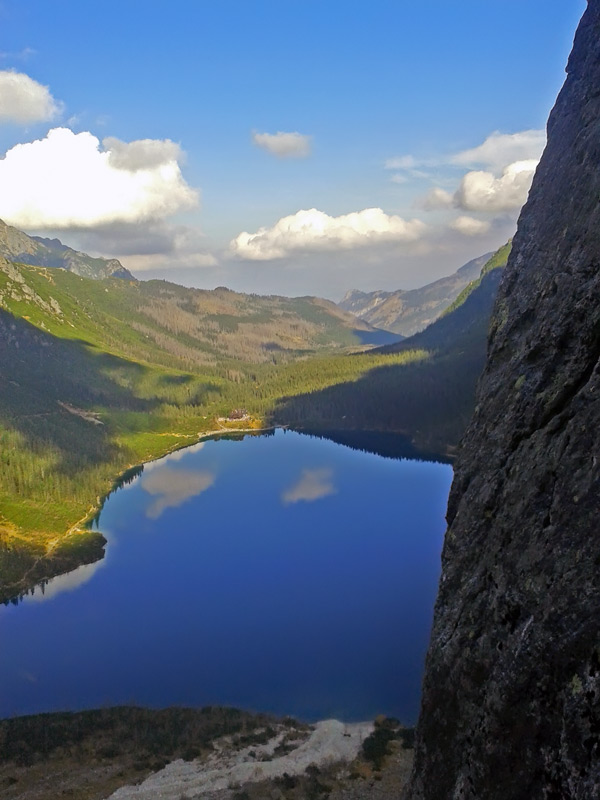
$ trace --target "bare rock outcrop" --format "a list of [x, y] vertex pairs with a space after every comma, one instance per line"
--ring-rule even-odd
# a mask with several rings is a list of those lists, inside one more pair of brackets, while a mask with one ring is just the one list
[[479, 383], [476, 411], [461, 448], [449, 503], [442, 575], [427, 663], [413, 777], [407, 796], [412, 800], [509, 800], [513, 798], [560, 800], [600, 798], [600, 408], [600, 0], [589, 0], [567, 68], [567, 79], [548, 122], [548, 143], [520, 221], [493, 315], [486, 369]]

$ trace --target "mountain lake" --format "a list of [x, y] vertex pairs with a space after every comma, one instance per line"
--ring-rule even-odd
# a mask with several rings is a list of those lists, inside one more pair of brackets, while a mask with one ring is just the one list
[[96, 523], [108, 540], [105, 559], [52, 580], [19, 603], [0, 607], [0, 716], [132, 704], [154, 707], [224, 705], [297, 717], [307, 721], [333, 717], [348, 721], [369, 719], [380, 713], [398, 717], [404, 724], [414, 724], [418, 713], [420, 686], [436, 591], [452, 468], [448, 464], [383, 457], [310, 436], [279, 430], [270, 434], [208, 440], [146, 465], [140, 474], [108, 497]]

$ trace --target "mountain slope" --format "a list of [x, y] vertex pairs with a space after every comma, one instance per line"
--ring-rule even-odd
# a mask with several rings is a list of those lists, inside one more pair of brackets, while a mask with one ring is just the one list
[[492, 254], [484, 264], [478, 277], [467, 285], [451, 305], [432, 323], [422, 331], [398, 343], [379, 348], [379, 352], [398, 352], [405, 348], [420, 348], [443, 353], [460, 351], [465, 352], [476, 352], [481, 358], [481, 372], [485, 359], [489, 321], [502, 273], [511, 250], [511, 241]]
[[[222, 289], [211, 292], [187, 289], [161, 281], [142, 283], [110, 279], [95, 282], [64, 271], [0, 261], [0, 602], [31, 588], [36, 582], [102, 556], [103, 537], [84, 526], [118, 477], [135, 465], [197, 441], [200, 433], [239, 427], [259, 427], [267, 411], [281, 394], [303, 392], [353, 378], [377, 363], [406, 363], [420, 356], [414, 354], [349, 356], [367, 335], [379, 338], [379, 332], [341, 311], [332, 303], [314, 298], [270, 298], [242, 295]], [[223, 421], [233, 409], [245, 408], [250, 415], [241, 423]]]
[[476, 411], [459, 453], [448, 509], [448, 527], [442, 560], [442, 574], [426, 668], [413, 779], [406, 796], [414, 800], [480, 799], [585, 800], [600, 795], [600, 546], [597, 529], [600, 506], [600, 236], [600, 175], [598, 168], [600, 139], [600, 0], [590, 0], [575, 39], [566, 81], [548, 122], [548, 143], [520, 218], [512, 250], [494, 309], [487, 366], [478, 387]]
[[481, 269], [492, 254], [488, 253], [467, 263], [453, 274], [415, 290], [399, 290], [391, 292], [378, 291], [366, 293], [356, 290], [349, 291], [338, 305], [345, 310], [377, 327], [392, 331], [406, 336], [410, 336], [429, 325], [448, 307], [468, 284], [479, 276]]
[[373, 353], [427, 352], [429, 357], [409, 365], [379, 365], [360, 378], [301, 395], [282, 399], [273, 410], [271, 418], [278, 423], [313, 432], [335, 432], [332, 438], [340, 440], [340, 431], [392, 431], [403, 434], [411, 440], [404, 449], [406, 454], [435, 454], [442, 458], [451, 455], [463, 434], [474, 407], [475, 386], [484, 364], [490, 315], [502, 271], [510, 249], [508, 243], [486, 262], [478, 279], [470, 284], [451, 312], [441, 317], [421, 332], [399, 343], [379, 348]]
[[32, 265], [64, 269], [84, 277], [99, 279], [114, 277], [129, 280], [135, 280], [129, 271], [116, 259], [95, 258], [64, 245], [57, 239], [47, 239], [39, 237], [32, 237], [0, 220], [0, 256], [8, 260]]
[[318, 298], [263, 297], [236, 293], [226, 289], [208, 290], [189, 289], [164, 281], [130, 282], [113, 279], [95, 283], [65, 271], [14, 265], [0, 262], [0, 306], [18, 316], [25, 316], [34, 324], [62, 337], [79, 337], [102, 348], [134, 358], [182, 368], [222, 366], [229, 360], [255, 363], [288, 361], [304, 353], [360, 346], [370, 339], [375, 343], [397, 338], [394, 334], [380, 331], [342, 311], [332, 302]]

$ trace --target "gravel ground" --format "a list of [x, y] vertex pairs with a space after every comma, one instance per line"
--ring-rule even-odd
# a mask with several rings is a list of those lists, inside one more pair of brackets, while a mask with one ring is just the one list
[[[314, 766], [318, 768], [341, 762], [351, 762], [358, 754], [364, 740], [373, 730], [373, 723], [345, 724], [336, 720], [326, 720], [316, 724], [307, 739], [289, 741], [289, 732], [280, 732], [265, 744], [236, 750], [223, 746], [207, 759], [188, 762], [180, 760], [174, 761], [136, 786], [127, 786], [118, 790], [111, 796], [111, 800], [179, 800], [183, 797], [187, 798], [206, 797], [209, 793], [251, 783], [304, 774], [309, 767]], [[281, 748], [288, 750], [285, 754], [277, 755]]]
[[[5, 739], [5, 749], [12, 740], [17, 758], [0, 758], [0, 800], [211, 800], [399, 800], [410, 773], [413, 751], [405, 747], [412, 743], [411, 732], [382, 717], [372, 722], [346, 724], [332, 719], [312, 725], [258, 716], [254, 718], [232, 710], [146, 712], [135, 708], [70, 715], [42, 715], [10, 729], [12, 739]], [[190, 732], [181, 741], [188, 751], [199, 731], [206, 742], [206, 732], [235, 723], [235, 732], [223, 736], [221, 732], [195, 756], [171, 757], [149, 755], [145, 746], [154, 741], [162, 719], [163, 732], [187, 724]], [[26, 751], [29, 763], [24, 765], [21, 741], [14, 736], [26, 737], [31, 746], [54, 723], [52, 742], [46, 755]], [[122, 735], [126, 732], [149, 739], [128, 750]], [[73, 736], [83, 729], [83, 739]], [[385, 742], [381, 750], [381, 735]]]

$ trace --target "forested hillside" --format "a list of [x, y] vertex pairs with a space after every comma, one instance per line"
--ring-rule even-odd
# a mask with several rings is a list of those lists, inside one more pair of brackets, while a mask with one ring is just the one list
[[[324, 299], [246, 296], [223, 289], [199, 291], [160, 281], [89, 280], [65, 271], [0, 262], [0, 599], [6, 599], [24, 591], [40, 579], [102, 556], [103, 537], [85, 526], [115, 481], [134, 466], [196, 441], [204, 433], [283, 424], [318, 431], [380, 431], [401, 433], [416, 454], [447, 456], [459, 440], [472, 408], [473, 387], [483, 362], [488, 315], [508, 246], [493, 257], [453, 310], [414, 338], [364, 353], [363, 341], [395, 338], [358, 321]], [[241, 422], [227, 419], [237, 409]]]
[[394, 364], [377, 366], [356, 380], [335, 385], [322, 390], [284, 398], [277, 404], [271, 417], [274, 422], [312, 431], [345, 431], [354, 430], [393, 431], [403, 434], [423, 453], [452, 454], [465, 429], [474, 407], [475, 386], [484, 364], [490, 315], [503, 267], [506, 263], [511, 246], [510, 242], [497, 251], [485, 264], [478, 279], [471, 282], [448, 312], [422, 332], [399, 343], [378, 349], [380, 355], [411, 351], [426, 352], [428, 357], [400, 368]]
[[[425, 356], [421, 353], [344, 355], [348, 348], [357, 349], [363, 336], [379, 338], [371, 326], [361, 326], [330, 303], [312, 298], [287, 299], [240, 295], [223, 289], [212, 292], [189, 290], [159, 281], [140, 284], [120, 280], [90, 281], [64, 271], [0, 263], [0, 593], [5, 600], [42, 578], [102, 555], [103, 537], [86, 529], [83, 522], [90, 517], [117, 477], [130, 467], [197, 440], [200, 433], [231, 427], [259, 427], [276, 398], [351, 379], [377, 363], [405, 363]], [[242, 423], [218, 421], [240, 407], [249, 413]]]

